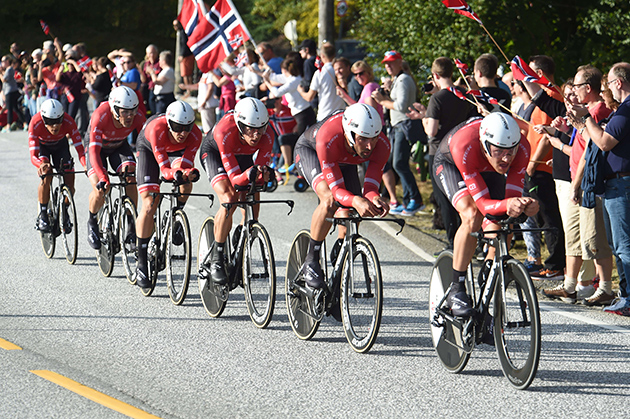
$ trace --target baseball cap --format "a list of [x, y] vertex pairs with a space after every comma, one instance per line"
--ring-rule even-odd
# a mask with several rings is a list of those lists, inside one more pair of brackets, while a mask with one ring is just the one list
[[305, 48], [310, 50], [311, 51], [315, 51], [317, 50], [317, 46], [315, 42], [311, 39], [307, 39], [303, 40], [300, 46], [300, 50]]
[[396, 61], [394, 60], [402, 60], [402, 58], [401, 54], [393, 50], [391, 51], [387, 51], [384, 56], [384, 58], [381, 63]]

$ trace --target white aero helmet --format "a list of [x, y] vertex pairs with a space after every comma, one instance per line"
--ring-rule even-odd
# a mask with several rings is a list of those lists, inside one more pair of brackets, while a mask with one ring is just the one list
[[509, 115], [499, 112], [495, 112], [485, 117], [480, 125], [479, 133], [482, 144], [487, 153], [491, 154], [490, 149], [490, 145], [503, 149], [509, 149], [513, 148], [519, 144], [521, 139], [521, 133], [518, 125], [514, 118]]
[[195, 119], [195, 113], [191, 105], [184, 101], [178, 100], [169, 105], [166, 110], [166, 119], [170, 129], [174, 132], [178, 132], [185, 131], [190, 132], [193, 126]]
[[110, 92], [109, 97], [109, 101], [110, 108], [115, 115], [116, 119], [120, 119], [119, 109], [125, 109], [130, 110], [137, 109], [139, 102], [138, 98], [135, 92], [130, 88], [126, 86], [120, 86], [115, 88]]
[[246, 97], [237, 102], [234, 111], [234, 119], [241, 134], [243, 135], [244, 127], [259, 128], [266, 127], [269, 121], [269, 117], [268, 112], [264, 104], [259, 99], [248, 97]]
[[64, 113], [64, 109], [62, 105], [58, 100], [54, 99], [47, 99], [42, 103], [40, 113], [43, 120], [46, 125], [54, 125], [63, 123]]
[[342, 124], [344, 132], [351, 146], [354, 147], [355, 143], [355, 134], [367, 138], [373, 138], [379, 135], [382, 129], [382, 119], [378, 112], [372, 107], [366, 104], [360, 103], [356, 103], [346, 108], [343, 115]]

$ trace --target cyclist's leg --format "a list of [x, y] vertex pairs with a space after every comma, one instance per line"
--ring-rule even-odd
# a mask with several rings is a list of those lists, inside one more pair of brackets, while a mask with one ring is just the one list
[[[98, 222], [97, 217], [98, 211], [103, 207], [106, 191], [106, 190], [97, 189], [96, 186], [99, 182], [99, 178], [93, 167], [88, 153], [86, 153], [86, 167], [89, 180], [92, 186], [92, 191], [90, 192], [88, 200], [89, 211], [88, 222], [88, 241], [91, 247], [95, 249], [100, 249], [101, 245], [99, 234]], [[101, 160], [106, 168], [106, 154], [101, 150]]]
[[138, 148], [138, 177], [141, 183], [137, 185], [142, 202], [142, 207], [138, 214], [136, 221], [137, 264], [136, 273], [136, 281], [139, 286], [143, 288], [149, 288], [151, 284], [148, 273], [148, 245], [153, 232], [154, 225], [153, 218], [159, 204], [159, 198], [151, 194], [160, 192], [159, 179], [159, 167], [151, 151], [141, 147]]
[[[127, 173], [126, 181], [132, 183], [136, 182], [135, 171], [136, 173], [136, 161], [131, 147], [127, 142], [123, 142], [123, 144], [111, 155], [110, 160], [112, 167], [116, 168], [116, 173]], [[136, 184], [126, 185], [125, 193], [132, 201], [137, 209], [138, 199], [138, 189]]]

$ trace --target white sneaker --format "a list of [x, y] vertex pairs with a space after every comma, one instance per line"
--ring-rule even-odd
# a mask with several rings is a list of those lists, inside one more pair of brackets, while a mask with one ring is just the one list
[[578, 300], [581, 300], [586, 299], [592, 297], [596, 290], [592, 284], [587, 286], [583, 286], [578, 284], [576, 287], [577, 297]]
[[625, 307], [628, 303], [627, 299], [622, 297], [620, 297], [612, 301], [612, 305], [603, 308], [603, 311], [608, 312], [613, 312], [618, 311]]

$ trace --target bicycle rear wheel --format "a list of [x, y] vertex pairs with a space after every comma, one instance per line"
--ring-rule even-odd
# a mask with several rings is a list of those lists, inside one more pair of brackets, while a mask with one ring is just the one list
[[266, 328], [272, 319], [275, 303], [276, 278], [275, 271], [275, 264], [272, 246], [268, 233], [260, 223], [253, 223], [244, 247], [243, 268], [243, 277], [247, 307], [253, 323], [259, 328]]
[[[200, 295], [205, 309], [211, 317], [219, 317], [224, 311], [226, 304], [226, 300], [220, 292], [221, 287], [215, 284], [209, 274], [209, 265], [206, 269], [205, 265], [209, 264], [209, 256], [215, 242], [214, 237], [214, 221], [213, 217], [208, 217], [202, 225], [199, 238], [198, 251], [198, 283]], [[202, 269], [205, 274], [201, 275]]]
[[50, 227], [49, 231], [40, 231], [40, 237], [42, 245], [43, 250], [47, 258], [52, 258], [54, 254], [56, 245], [56, 236], [55, 232], [56, 228], [57, 220], [55, 212], [56, 211], [55, 207], [56, 199], [55, 200], [56, 193], [51, 190], [51, 197], [48, 206], [48, 216]]
[[[452, 269], [453, 253], [450, 251], [444, 251], [438, 257], [433, 267], [431, 275], [429, 293], [429, 323], [430, 321], [433, 344], [439, 359], [448, 372], [459, 373], [464, 369], [471, 355], [462, 349], [463, 341], [462, 331], [440, 316], [436, 317], [436, 311], [452, 281], [453, 273]], [[436, 325], [437, 321], [440, 326]]]
[[110, 213], [110, 207], [105, 203], [99, 211], [97, 217], [101, 238], [101, 246], [99, 250], [97, 250], [97, 262], [102, 273], [105, 277], [109, 277], [113, 271], [114, 259], [114, 236], [112, 230], [112, 217]]
[[77, 227], [76, 209], [71, 191], [65, 184], [61, 188], [58, 211], [59, 218], [59, 226], [62, 237], [62, 242], [64, 247], [66, 260], [67, 260], [69, 264], [74, 264], [77, 257], [78, 245], [78, 234]]
[[541, 347], [541, 329], [539, 308], [535, 289], [525, 267], [518, 261], [511, 259], [506, 262], [505, 269], [505, 285], [497, 284], [494, 296], [494, 336], [497, 353], [505, 376], [517, 389], [525, 389], [532, 383], [537, 371]]
[[367, 239], [360, 237], [355, 240], [353, 257], [348, 253], [345, 258], [342, 271], [341, 292], [341, 302], [342, 318], [346, 337], [350, 345], [356, 352], [363, 353], [369, 351], [377, 337], [381, 321], [383, 298], [383, 288], [381, 270], [377, 254], [373, 246]]
[[137, 215], [136, 209], [130, 198], [125, 197], [122, 203], [119, 221], [119, 234], [121, 253], [123, 265], [127, 279], [132, 285], [136, 285], [135, 271], [137, 262], [136, 245], [136, 231], [135, 222]]
[[[174, 211], [172, 221], [166, 237], [167, 242], [166, 251], [166, 268], [168, 293], [173, 304], [177, 305], [181, 305], [185, 299], [190, 279], [191, 257], [191, 248], [190, 229], [188, 219], [185, 213], [181, 209]], [[181, 235], [181, 237], [173, 237], [177, 235]]]
[[159, 248], [160, 244], [156, 236], [157, 234], [157, 229], [159, 226], [154, 221], [154, 232], [150, 239], [148, 246], [147, 253], [148, 277], [151, 283], [150, 287], [146, 288], [140, 288], [142, 294], [147, 297], [152, 295], [156, 285], [159, 271]]
[[294, 332], [300, 339], [305, 340], [312, 338], [318, 329], [320, 322], [307, 314], [312, 312], [308, 298], [294, 289], [294, 285], [305, 287], [305, 281], [301, 269], [308, 251], [310, 236], [309, 230], [301, 230], [293, 240], [287, 260], [287, 267], [285, 279], [285, 283], [286, 301], [289, 321]]

